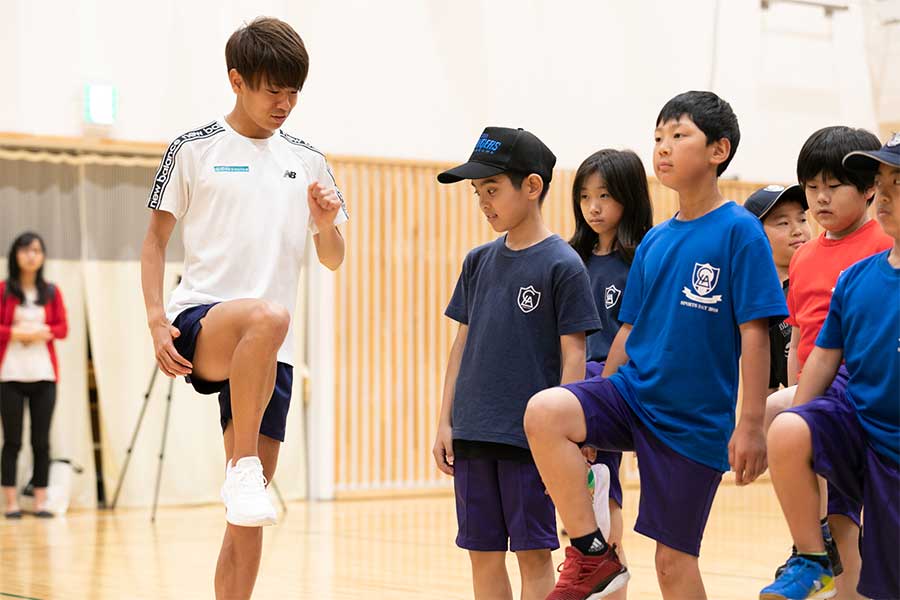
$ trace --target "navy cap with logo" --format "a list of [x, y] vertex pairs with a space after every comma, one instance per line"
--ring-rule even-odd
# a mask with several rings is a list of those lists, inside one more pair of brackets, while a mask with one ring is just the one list
[[795, 184], [786, 188], [780, 185], [770, 185], [756, 191], [747, 198], [743, 206], [762, 221], [766, 216], [779, 201], [794, 201], [799, 203], [802, 207], [804, 211], [809, 209], [805, 194], [800, 185]]
[[875, 151], [857, 151], [851, 152], [843, 158], [843, 165], [847, 168], [854, 171], [877, 171], [879, 162], [891, 166], [900, 167], [900, 133], [894, 133], [890, 140], [879, 150]]
[[480, 179], [506, 172], [514, 172], [522, 175], [539, 174], [546, 185], [551, 181], [553, 168], [556, 162], [556, 157], [545, 144], [533, 134], [521, 128], [517, 129], [498, 127], [487, 127], [478, 140], [468, 162], [441, 173], [436, 177], [440, 183], [447, 184], [469, 179]]

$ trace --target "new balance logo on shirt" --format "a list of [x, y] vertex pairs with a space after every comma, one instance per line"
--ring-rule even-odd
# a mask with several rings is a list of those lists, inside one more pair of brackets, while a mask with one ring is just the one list
[[295, 171], [286, 170], [284, 173], [283, 177], [294, 179], [295, 179], [297, 175]]

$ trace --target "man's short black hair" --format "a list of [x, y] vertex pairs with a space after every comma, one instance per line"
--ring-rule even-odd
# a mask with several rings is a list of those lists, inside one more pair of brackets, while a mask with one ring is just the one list
[[696, 126], [705, 134], [708, 145], [724, 138], [729, 140], [731, 145], [730, 153], [726, 160], [717, 167], [717, 175], [721, 176], [727, 168], [736, 153], [740, 139], [740, 132], [737, 118], [729, 103], [710, 91], [688, 91], [674, 97], [665, 104], [660, 112], [656, 123], [657, 127], [671, 120], [676, 120], [685, 115], [689, 116]]
[[234, 31], [226, 45], [226, 65], [228, 70], [236, 69], [252, 89], [256, 90], [264, 82], [277, 88], [301, 89], [307, 77], [309, 68], [309, 57], [302, 39], [290, 25], [283, 21], [268, 17], [260, 17]]

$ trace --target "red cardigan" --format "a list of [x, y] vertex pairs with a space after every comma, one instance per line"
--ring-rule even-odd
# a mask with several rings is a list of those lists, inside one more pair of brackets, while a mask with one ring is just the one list
[[[52, 296], [45, 306], [46, 323], [49, 327], [53, 337], [47, 344], [51, 360], [57, 380], [59, 380], [58, 363], [53, 339], [63, 339], [67, 336], [68, 328], [66, 312], [61, 293], [58, 287], [54, 286]], [[15, 296], [6, 293], [6, 281], [0, 281], [0, 365], [1, 367], [10, 339], [15, 308], [20, 304]]]

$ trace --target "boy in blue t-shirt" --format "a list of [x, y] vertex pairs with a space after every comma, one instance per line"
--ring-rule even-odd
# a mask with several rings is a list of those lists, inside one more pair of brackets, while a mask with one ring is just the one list
[[[762, 600], [825, 598], [834, 594], [833, 576], [818, 525], [819, 489], [815, 475], [820, 475], [850, 500], [863, 505], [864, 529], [860, 544], [862, 565], [857, 592], [866, 598], [900, 598], [900, 388], [900, 212], [900, 135], [896, 134], [881, 150], [852, 152], [844, 158], [844, 166], [851, 170], [876, 172], [876, 217], [886, 234], [894, 240], [892, 249], [863, 259], [843, 272], [836, 283], [827, 317], [805, 366], [792, 407], [775, 418], [769, 430], [768, 445], [772, 480], [797, 549], [776, 581], [759, 593]], [[831, 384], [844, 360], [850, 378], [843, 394]]]
[[460, 324], [448, 363], [438, 431], [433, 453], [439, 470], [453, 476], [459, 529], [457, 545], [470, 551], [475, 599], [512, 596], [505, 564], [507, 548], [516, 553], [522, 575], [524, 598], [543, 598], [553, 589], [554, 577], [551, 550], [558, 547], [554, 507], [531, 457], [523, 427], [524, 410], [530, 397], [542, 389], [583, 378], [585, 367], [585, 334], [601, 327], [584, 264], [573, 249], [544, 225], [540, 208], [549, 188], [555, 156], [536, 136], [524, 130], [488, 127], [479, 139], [468, 162], [437, 176], [441, 184], [470, 179], [481, 209], [493, 229], [507, 234], [468, 253], [446, 315]]
[[[622, 326], [614, 342], [602, 377], [544, 391], [532, 398], [526, 411], [525, 428], [539, 471], [573, 541], [558, 584], [547, 600], [576, 600], [606, 596], [622, 586], [626, 577], [616, 553], [597, 529], [584, 479], [580, 445], [588, 444], [608, 451], [635, 451], [640, 465], [641, 499], [635, 530], [657, 540], [656, 567], [663, 598], [674, 600], [706, 598], [698, 564], [701, 538], [722, 473], [732, 466], [739, 486], [753, 481], [766, 468], [763, 423], [769, 368], [769, 318], [787, 316], [786, 304], [765, 234], [757, 218], [721, 196], [717, 181], [735, 153], [740, 136], [737, 120], [729, 104], [711, 92], [686, 92], [669, 101], [657, 117], [653, 168], [660, 182], [679, 193], [679, 213], [651, 230], [638, 246], [619, 315]], [[734, 427], [740, 360], [744, 381], [741, 421]]]

